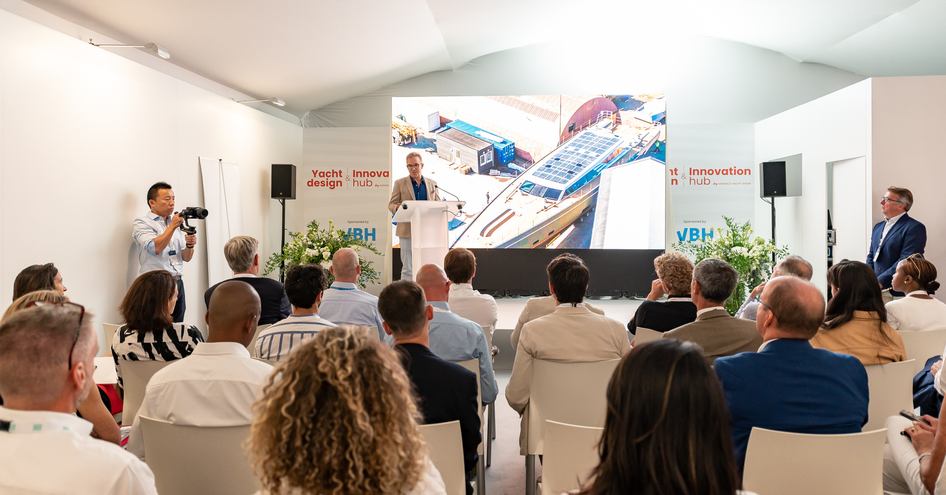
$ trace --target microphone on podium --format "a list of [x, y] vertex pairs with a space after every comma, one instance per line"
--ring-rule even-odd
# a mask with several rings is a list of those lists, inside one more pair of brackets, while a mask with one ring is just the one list
[[[439, 191], [441, 191], [454, 197], [458, 202], [463, 203], [463, 200], [453, 193], [448, 191], [438, 185], [434, 187]], [[457, 207], [458, 211], [462, 211], [462, 207], [463, 205], [462, 204]]]

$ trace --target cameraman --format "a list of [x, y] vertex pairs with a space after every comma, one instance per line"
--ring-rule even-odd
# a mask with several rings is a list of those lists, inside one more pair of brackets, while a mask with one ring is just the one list
[[186, 308], [184, 285], [182, 281], [183, 263], [190, 261], [193, 257], [197, 238], [196, 234], [187, 235], [179, 229], [184, 220], [180, 214], [174, 211], [175, 197], [171, 185], [164, 182], [157, 182], [148, 189], [147, 202], [150, 209], [149, 213], [134, 220], [133, 227], [133, 237], [139, 249], [138, 257], [140, 265], [139, 274], [154, 270], [164, 270], [170, 272], [177, 281], [177, 298], [172, 317], [174, 322], [182, 322]]

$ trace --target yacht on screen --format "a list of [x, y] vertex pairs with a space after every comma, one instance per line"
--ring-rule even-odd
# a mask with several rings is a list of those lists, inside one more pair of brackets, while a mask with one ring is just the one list
[[613, 132], [614, 123], [611, 118], [603, 118], [596, 123], [576, 133], [506, 186], [466, 227], [455, 239], [453, 246], [485, 248], [543, 248], [570, 226], [586, 211], [594, 205], [602, 172], [606, 169], [637, 159], [649, 150], [659, 137], [661, 125], [657, 124], [632, 135]]

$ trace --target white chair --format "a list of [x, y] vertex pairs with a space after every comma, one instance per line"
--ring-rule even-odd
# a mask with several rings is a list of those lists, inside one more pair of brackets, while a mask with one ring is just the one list
[[128, 426], [132, 425], [142, 402], [147, 384], [155, 373], [174, 361], [140, 361], [120, 360], [119, 365], [122, 377], [124, 394], [123, 399], [122, 426]]
[[884, 429], [851, 434], [827, 435], [788, 433], [753, 427], [749, 439], [743, 479], [743, 489], [765, 495], [822, 494], [843, 495], [882, 495], [883, 451], [886, 433]]
[[271, 324], [267, 324], [265, 325], [258, 325], [253, 337], [250, 342], [247, 348], [250, 353], [251, 357], [255, 358], [259, 357], [257, 350], [257, 339], [260, 333], [267, 328], [271, 326]]
[[484, 409], [482, 402], [479, 359], [469, 359], [471, 360], [457, 361], [456, 363], [475, 373], [477, 382], [477, 397], [478, 413], [480, 421], [481, 433], [481, 441], [477, 448], [478, 457], [477, 472], [477, 485], [476, 490], [478, 495], [485, 495], [485, 466], [484, 446], [488, 441], [488, 431], [487, 424], [484, 420]]
[[637, 327], [636, 332], [634, 338], [634, 344], [635, 346], [661, 339], [664, 335], [660, 332], [647, 328]]
[[543, 432], [546, 419], [564, 423], [584, 426], [603, 427], [606, 413], [606, 389], [619, 359], [595, 362], [575, 363], [561, 363], [538, 359], [534, 362], [531, 380], [531, 390], [529, 402], [526, 412], [527, 418], [526, 427], [527, 450], [526, 463], [526, 494], [534, 495], [536, 487], [535, 457], [544, 453]]
[[943, 354], [946, 347], [946, 327], [929, 330], [917, 331], [907, 331], [899, 332], [904, 342], [907, 358], [915, 360], [914, 367], [914, 371], [917, 372], [921, 370], [925, 363], [930, 357]]
[[182, 495], [193, 494], [251, 494], [259, 490], [259, 485], [242, 446], [249, 435], [250, 426], [204, 427], [178, 425], [142, 416], [140, 420], [145, 449], [145, 459], [154, 474], [158, 493]]
[[914, 359], [906, 361], [879, 365], [866, 366], [869, 386], [869, 397], [868, 422], [863, 428], [866, 432], [884, 427], [887, 417], [896, 415], [902, 410], [913, 410], [912, 380], [914, 375]]
[[572, 425], [546, 419], [544, 434], [544, 455], [542, 485], [542, 495], [556, 495], [579, 489], [589, 478], [592, 471], [599, 463], [598, 442], [604, 428]]
[[464, 471], [463, 452], [459, 421], [451, 421], [449, 422], [424, 425], [419, 426], [420, 432], [423, 436], [428, 448], [428, 455], [431, 461], [440, 473], [445, 485], [447, 495], [466, 495], [466, 481]]
[[111, 347], [115, 333], [123, 325], [121, 324], [102, 323], [104, 343], [99, 350], [98, 356], [111, 356]]

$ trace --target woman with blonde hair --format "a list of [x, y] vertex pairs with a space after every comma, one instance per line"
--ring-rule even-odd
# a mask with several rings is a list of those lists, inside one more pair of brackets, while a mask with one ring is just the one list
[[271, 493], [334, 494], [365, 493], [398, 495], [411, 494], [445, 493], [442, 479], [425, 454], [426, 450], [417, 426], [420, 415], [410, 392], [410, 383], [393, 350], [383, 345], [363, 327], [343, 327], [324, 328], [313, 338], [300, 345], [278, 364], [256, 407], [256, 418], [252, 426], [248, 449], [264, 492]]
[[[668, 252], [657, 257], [653, 263], [658, 278], [653, 281], [650, 291], [628, 323], [627, 328], [631, 334], [636, 334], [637, 326], [661, 332], [665, 332], [694, 321], [696, 317], [696, 308], [690, 297], [690, 289], [694, 264], [682, 253]], [[659, 301], [664, 295], [668, 296], [666, 300]]]
[[[79, 403], [77, 409], [78, 415], [93, 424], [92, 436], [117, 444], [120, 444], [120, 431], [118, 425], [110, 413], [103, 400], [99, 388], [95, 387], [94, 392], [87, 395], [86, 399]], [[29, 292], [17, 298], [5, 311], [0, 322], [5, 320], [18, 311], [40, 304], [62, 305], [68, 301], [61, 291], [53, 289], [49, 290], [40, 290]], [[3, 402], [0, 397], [0, 406]]]

